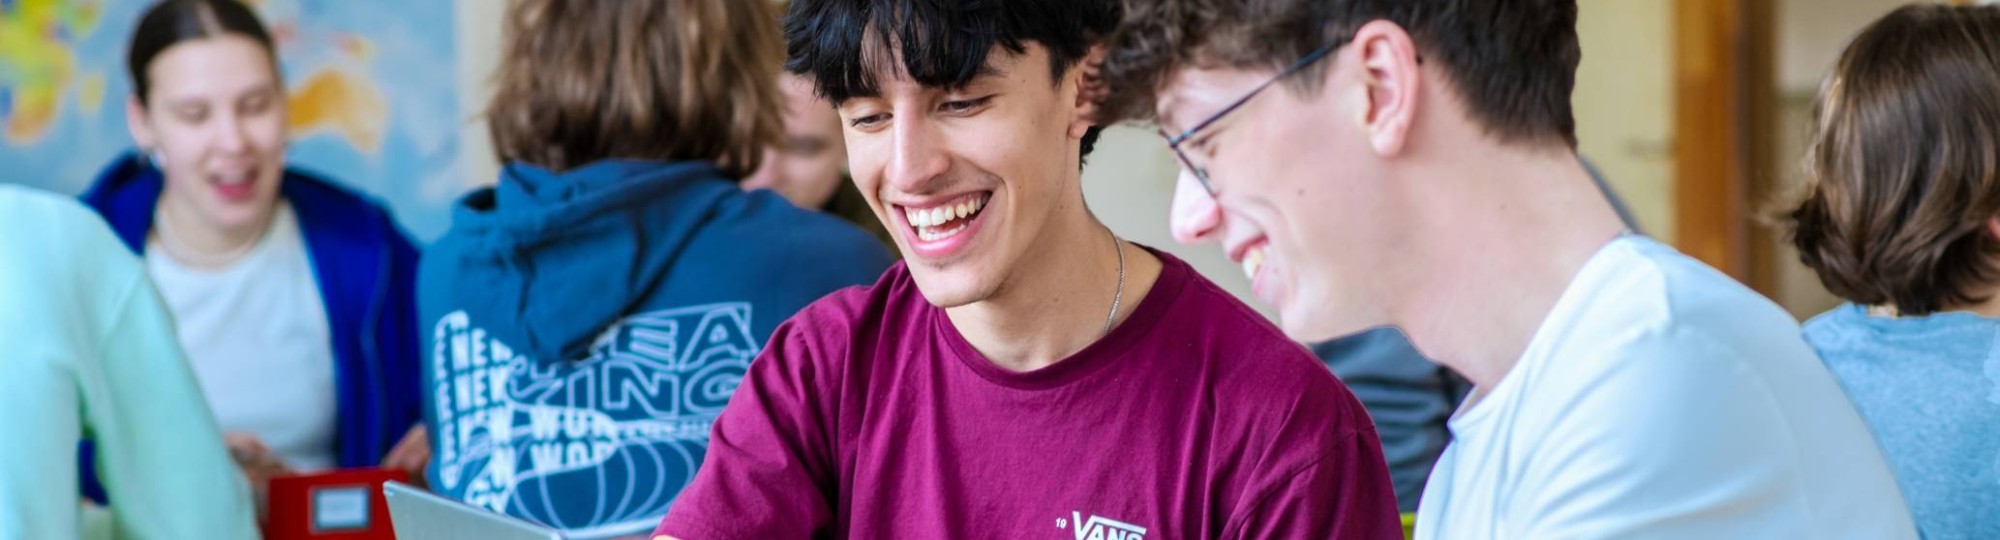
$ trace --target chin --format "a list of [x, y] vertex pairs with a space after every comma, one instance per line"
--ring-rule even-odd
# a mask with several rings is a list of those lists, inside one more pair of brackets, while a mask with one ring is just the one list
[[949, 309], [971, 304], [990, 298], [998, 288], [993, 280], [962, 269], [918, 268], [925, 263], [912, 261], [910, 270], [914, 281], [928, 302], [940, 308]]
[[277, 199], [274, 193], [273, 196], [259, 198], [253, 201], [237, 202], [217, 200], [211, 201], [205, 213], [213, 223], [227, 227], [255, 226], [276, 209]]
[[1313, 343], [1326, 341], [1360, 332], [1381, 324], [1370, 324], [1350, 317], [1357, 312], [1337, 313], [1334, 306], [1353, 305], [1347, 302], [1329, 301], [1325, 302], [1294, 302], [1279, 309], [1279, 327], [1289, 337], [1300, 342]]

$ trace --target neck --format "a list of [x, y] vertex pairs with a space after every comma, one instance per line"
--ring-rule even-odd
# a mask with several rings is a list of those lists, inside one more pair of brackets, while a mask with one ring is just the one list
[[[2000, 318], [2000, 287], [1994, 287], [1984, 292], [1985, 299], [1977, 302], [1947, 307], [1944, 311], [1956, 311], [1967, 312], [1989, 318]], [[1868, 309], [1871, 315], [1897, 316], [1897, 311], [1891, 306], [1875, 306]]]
[[263, 236], [276, 214], [275, 207], [257, 220], [248, 224], [232, 227], [220, 225], [200, 218], [196, 212], [186, 210], [162, 197], [156, 208], [156, 225], [153, 232], [166, 250], [167, 255], [183, 265], [201, 268], [215, 268], [229, 265], [243, 258]]
[[[1443, 164], [1436, 170], [1411, 171], [1412, 175], [1433, 181], [1414, 182], [1420, 215], [1410, 251], [1419, 258], [1400, 290], [1405, 300], [1391, 315], [1423, 353], [1486, 389], [1497, 383], [1512, 369], [1562, 294], [1587, 260], [1625, 228], [1572, 152], [1531, 153], [1485, 144], [1468, 144], [1452, 150], [1459, 159], [1430, 161]], [[1468, 146], [1481, 155], [1464, 156]]]
[[[992, 296], [978, 302], [945, 310], [949, 319], [973, 347], [994, 364], [1011, 371], [1026, 372], [1046, 367], [1077, 353], [1105, 335], [1106, 321], [1115, 300], [1120, 305], [1111, 323], [1114, 327], [1127, 318], [1156, 280], [1163, 263], [1143, 249], [1115, 239], [1109, 230], [1079, 205], [1060, 223], [1050, 223], [1038, 241]], [[1123, 292], [1119, 293], [1120, 250], [1125, 260]]]

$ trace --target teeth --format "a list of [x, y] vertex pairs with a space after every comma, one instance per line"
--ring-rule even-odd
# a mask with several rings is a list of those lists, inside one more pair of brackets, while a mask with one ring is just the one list
[[973, 215], [982, 209], [985, 201], [979, 197], [954, 204], [925, 209], [904, 208], [906, 217], [911, 226], [918, 229], [920, 239], [927, 241], [949, 237], [963, 229], [963, 224], [958, 224], [950, 230], [937, 230], [936, 228]]
[[1265, 257], [1264, 252], [1262, 247], [1254, 248], [1247, 252], [1241, 264], [1246, 277], [1254, 281], [1264, 262]]
[[918, 229], [918, 235], [920, 240], [928, 242], [951, 237], [963, 231], [967, 227], [962, 223], [947, 228], [929, 227], [923, 227]]

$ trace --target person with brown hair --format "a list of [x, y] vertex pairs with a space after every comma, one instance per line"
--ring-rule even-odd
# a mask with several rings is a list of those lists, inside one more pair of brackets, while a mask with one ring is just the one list
[[1853, 407], [1782, 309], [1713, 269], [1625, 228], [1577, 158], [1570, 97], [1580, 56], [1574, 0], [1131, 0], [1105, 66], [1108, 117], [1153, 120], [1182, 164], [1176, 230], [1194, 230], [1196, 240], [1220, 239], [1295, 339], [1322, 339], [1384, 324], [1403, 328], [1418, 351], [1464, 376], [1475, 388], [1447, 423], [1453, 437], [1427, 481], [1415, 526], [1418, 538], [1915, 538], [1915, 531], [1887, 465]]
[[1802, 259], [1831, 291], [1850, 302], [1809, 320], [1803, 334], [1839, 381], [1881, 443], [1919, 527], [1931, 538], [2000, 538], [2000, 482], [1993, 466], [2000, 453], [2000, 406], [1993, 401], [2000, 376], [2000, 158], [2000, 6], [1961, 7], [1910, 4], [1871, 24], [1850, 43], [1821, 86], [1805, 189], [1781, 220]]
[[737, 182], [760, 165], [763, 150], [780, 136], [777, 70], [781, 54], [775, 7], [763, 1], [516, 0], [508, 7], [505, 43], [487, 116], [495, 149], [505, 165], [496, 186], [475, 191], [458, 203], [452, 228], [427, 251], [418, 273], [419, 315], [425, 330], [426, 421], [434, 447], [428, 482], [440, 494], [559, 529], [574, 539], [642, 534], [658, 523], [707, 454], [709, 428], [775, 326], [812, 301], [840, 288], [870, 282], [890, 264], [888, 254], [870, 236], [833, 216], [795, 208], [774, 192], [741, 190]]

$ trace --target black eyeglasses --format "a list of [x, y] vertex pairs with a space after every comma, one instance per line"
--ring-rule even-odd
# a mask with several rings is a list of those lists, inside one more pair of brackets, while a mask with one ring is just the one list
[[1178, 135], [1170, 135], [1163, 129], [1159, 132], [1184, 166], [1193, 174], [1207, 193], [1213, 198], [1217, 193], [1205, 166], [1197, 163], [1181, 146], [1202, 130], [1211, 126], [1224, 117], [1247, 103], [1261, 92], [1325, 57], [1345, 44], [1349, 39], [1341, 39], [1308, 53], [1267, 81], [1257, 86], [1241, 97], [1207, 118], [1197, 123]]

